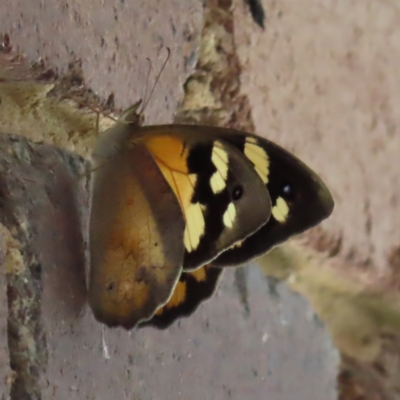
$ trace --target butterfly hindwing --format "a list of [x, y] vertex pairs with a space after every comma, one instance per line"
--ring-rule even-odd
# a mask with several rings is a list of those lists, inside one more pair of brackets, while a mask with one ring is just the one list
[[178, 201], [145, 146], [139, 145], [110, 154], [109, 148], [102, 143], [98, 148], [96, 156], [100, 159], [97, 167], [93, 173], [93, 187], [90, 223], [90, 248], [91, 264], [89, 292], [89, 303], [97, 319], [109, 326], [121, 326], [130, 329], [142, 321], [151, 318], [156, 310], [168, 300], [181, 273], [183, 260], [183, 240], [184, 222]]
[[173, 293], [168, 302], [157, 310], [152, 319], [141, 324], [141, 326], [153, 326], [163, 330], [168, 327], [179, 318], [186, 317], [190, 315], [197, 309], [200, 304], [212, 296], [217, 287], [222, 275], [223, 269], [213, 267], [209, 265], [204, 266], [191, 272], [182, 272], [182, 273]]

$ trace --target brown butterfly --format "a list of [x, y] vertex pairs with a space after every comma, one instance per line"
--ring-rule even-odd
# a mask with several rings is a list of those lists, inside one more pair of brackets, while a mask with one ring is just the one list
[[132, 122], [136, 113], [136, 107], [124, 113], [118, 122], [99, 141], [93, 157], [98, 160], [93, 179], [93, 195], [90, 230], [91, 272], [89, 302], [97, 319], [109, 326], [121, 325], [128, 329], [142, 323], [163, 327], [167, 326], [180, 316], [190, 314], [204, 298], [209, 297], [216, 287], [221, 271], [218, 267], [242, 264], [266, 252], [276, 245], [320, 222], [332, 213], [333, 201], [327, 188], [318, 176], [294, 156], [272, 142], [248, 133], [216, 127], [180, 125], [140, 126]]

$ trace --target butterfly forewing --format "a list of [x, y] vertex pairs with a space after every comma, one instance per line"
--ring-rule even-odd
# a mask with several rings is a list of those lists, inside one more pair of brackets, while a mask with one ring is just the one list
[[[184, 270], [189, 271], [197, 268], [214, 259], [223, 251], [255, 232], [269, 220], [271, 212], [271, 203], [269, 194], [251, 163], [240, 151], [226, 141], [210, 136], [193, 136], [190, 129], [185, 130], [175, 126], [172, 130], [167, 128], [160, 127], [143, 135], [137, 142], [145, 145], [154, 158], [180, 203], [186, 224], [184, 235], [185, 254], [184, 263]], [[141, 130], [146, 133], [146, 126]]]
[[317, 224], [329, 216], [332, 212], [334, 204], [331, 194], [319, 176], [292, 154], [269, 140], [245, 132], [224, 128], [200, 126], [170, 125], [166, 125], [159, 127], [147, 127], [147, 129], [154, 129], [168, 131], [174, 131], [198, 141], [206, 140], [211, 141], [216, 141], [233, 146], [250, 162], [256, 174], [268, 191], [271, 199], [271, 216], [267, 223], [263, 225], [253, 235], [243, 235], [243, 240], [232, 248], [223, 252], [218, 258], [213, 261], [213, 265], [221, 267], [231, 265], [240, 265], [268, 251], [273, 247], [304, 231]]

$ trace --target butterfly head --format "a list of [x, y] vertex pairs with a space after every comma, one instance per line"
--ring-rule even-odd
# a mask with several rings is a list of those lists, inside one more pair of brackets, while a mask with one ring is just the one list
[[142, 101], [140, 99], [138, 102], [123, 112], [112, 126], [103, 133], [98, 139], [95, 146], [93, 154], [93, 158], [98, 161], [101, 160], [110, 159], [122, 151], [131, 149], [134, 141], [133, 139], [137, 136], [141, 126], [144, 121], [144, 116], [142, 112], [138, 112], [138, 108], [140, 107]]

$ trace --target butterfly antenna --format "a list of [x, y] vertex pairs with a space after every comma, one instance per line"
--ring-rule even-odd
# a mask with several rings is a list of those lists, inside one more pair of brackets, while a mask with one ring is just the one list
[[142, 112], [144, 111], [147, 106], [157, 84], [161, 75], [167, 64], [170, 58], [171, 51], [169, 47], [166, 47], [167, 51], [167, 55], [166, 59], [163, 64], [162, 67], [157, 75], [156, 79], [148, 98], [147, 99], [144, 103], [143, 107], [141, 111]]
[[138, 114], [142, 114], [144, 111], [147, 104], [146, 98], [147, 96], [147, 92], [148, 88], [149, 78], [152, 68], [152, 64], [150, 58], [146, 58], [147, 62], [148, 62], [149, 66], [146, 79], [145, 89], [143, 97], [144, 102], [143, 100], [142, 106], [140, 112], [138, 112]]

